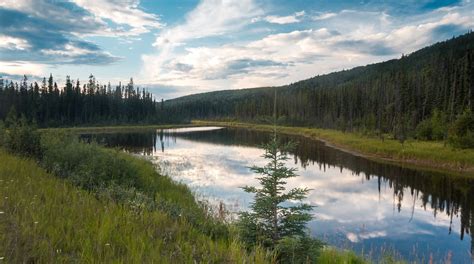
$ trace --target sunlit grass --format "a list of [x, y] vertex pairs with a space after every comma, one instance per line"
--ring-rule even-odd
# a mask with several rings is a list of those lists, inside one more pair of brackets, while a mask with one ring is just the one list
[[[456, 149], [446, 145], [442, 142], [434, 142], [410, 140], [402, 144], [398, 141], [393, 139], [387, 139], [382, 140], [378, 138], [355, 133], [345, 133], [340, 131], [334, 130], [313, 128], [278, 126], [278, 131], [281, 133], [304, 136], [316, 139], [325, 140], [330, 144], [372, 158], [380, 160], [391, 160], [404, 162], [419, 167], [444, 169], [452, 171], [462, 172], [470, 175], [474, 175], [474, 150], [470, 149]], [[246, 128], [264, 131], [270, 131], [274, 127], [271, 125], [264, 125], [244, 123], [227, 122], [193, 121], [197, 125], [216, 125]]]
[[60, 131], [62, 132], [85, 133], [105, 133], [128, 132], [142, 132], [146, 130], [151, 130], [175, 128], [182, 128], [184, 127], [197, 126], [193, 124], [167, 124], [165, 125], [127, 125], [105, 126], [81, 126], [75, 127], [53, 128], [43, 128], [38, 131], [45, 132], [56, 132]]
[[360, 264], [369, 263], [363, 259], [355, 254], [354, 252], [350, 251], [343, 251], [332, 248], [327, 248], [321, 252], [319, 257], [318, 259], [318, 263], [325, 264]]

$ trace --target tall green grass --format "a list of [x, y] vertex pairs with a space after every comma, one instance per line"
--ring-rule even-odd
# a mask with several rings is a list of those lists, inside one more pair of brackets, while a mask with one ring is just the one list
[[[9, 263], [47, 263], [70, 262], [93, 263], [190, 263], [198, 262], [209, 263], [263, 263], [268, 262], [266, 254], [258, 249], [252, 253], [247, 253], [236, 240], [211, 238], [197, 229], [185, 219], [174, 219], [165, 212], [158, 210], [147, 210], [135, 211], [132, 207], [115, 202], [109, 199], [99, 199], [89, 192], [77, 188], [68, 182], [59, 179], [49, 174], [33, 160], [15, 157], [0, 150], [0, 230], [0, 258]], [[168, 199], [178, 199], [175, 194]]]
[[365, 260], [355, 254], [354, 252], [350, 251], [342, 251], [332, 248], [327, 248], [321, 252], [318, 261], [318, 263], [330, 264], [362, 264], [367, 263]]
[[86, 144], [81, 142], [76, 138], [63, 133], [43, 133], [42, 138], [42, 155], [40, 164], [55, 175], [68, 180], [74, 184], [92, 192], [99, 196], [111, 199], [116, 202], [129, 205], [138, 210], [159, 210], [166, 211], [173, 219], [184, 219], [202, 232], [214, 238], [228, 238], [229, 231], [226, 225], [216, 219], [206, 210], [196, 202], [193, 195], [186, 185], [174, 182], [168, 177], [159, 174], [154, 166], [150, 162], [113, 149], [107, 149], [95, 144]]

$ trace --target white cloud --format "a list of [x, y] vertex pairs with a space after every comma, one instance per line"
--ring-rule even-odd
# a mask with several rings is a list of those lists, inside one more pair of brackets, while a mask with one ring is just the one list
[[350, 232], [346, 234], [346, 238], [350, 241], [354, 243], [360, 242], [359, 241], [358, 236], [354, 233]]
[[[173, 70], [166, 71], [166, 68], [174, 57], [174, 49], [178, 46], [184, 45], [187, 41], [226, 34], [237, 31], [250, 24], [253, 18], [262, 14], [261, 8], [252, 0], [236, 0], [230, 1], [208, 0], [202, 0], [194, 10], [187, 14], [184, 23], [165, 30], [159, 35], [153, 45], [158, 48], [158, 54], [143, 55], [141, 59], [145, 62], [142, 77], [146, 78], [150, 81], [162, 80], [178, 81], [172, 85], [181, 85], [179, 78], [181, 77], [179, 73]], [[198, 86], [203, 85], [203, 81], [188, 75], [185, 86]], [[179, 62], [188, 65], [187, 60], [195, 61], [199, 59], [197, 56], [202, 56], [197, 53], [191, 52], [187, 58]], [[210, 67], [219, 63], [219, 58], [215, 58], [209, 61], [203, 62]]]
[[139, 8], [140, 0], [79, 0], [63, 1], [29, 0], [0, 0], [0, 6], [26, 13], [38, 18], [45, 19], [53, 24], [70, 29], [72, 34], [82, 35], [121, 36], [130, 36], [137, 35], [148, 32], [152, 29], [161, 28], [163, 25], [157, 15], [145, 12]]
[[301, 22], [301, 16], [302, 18], [305, 14], [305, 11], [299, 11], [301, 12], [296, 12], [295, 14], [287, 16], [267, 16], [262, 19], [270, 23], [279, 24], [288, 24]]
[[23, 74], [30, 75], [39, 76], [44, 75], [44, 73], [45, 65], [19, 61], [15, 62], [6, 62], [0, 61], [0, 71], [5, 74], [14, 75], [25, 75]]
[[279, 24], [288, 24], [300, 22], [300, 20], [295, 16], [282, 16], [284, 17], [278, 16], [267, 16], [263, 19], [266, 21], [270, 23]]
[[331, 18], [337, 16], [337, 14], [336, 13], [328, 12], [326, 13], [322, 13], [312, 17], [312, 19], [317, 21], [318, 20], [323, 20]]
[[[260, 39], [241, 41], [230, 44], [210, 45], [203, 44], [193, 45], [192, 39], [210, 37], [223, 34], [236, 35], [249, 23], [260, 21], [270, 16], [261, 15], [255, 16], [260, 10], [239, 20], [240, 24], [229, 26], [219, 18], [214, 21], [204, 14], [206, 4], [213, 1], [203, 1], [198, 8], [191, 12], [185, 23], [169, 30], [160, 35], [155, 44], [159, 49], [159, 54], [143, 55], [143, 76], [151, 78], [151, 82], [169, 85], [178, 85], [197, 88], [185, 90], [187, 94], [208, 90], [280, 85], [308, 78], [316, 75], [395, 58], [446, 38], [440, 35], [440, 29], [448, 32], [452, 28], [457, 31], [474, 27], [474, 16], [473, 7], [441, 9], [411, 17], [405, 21], [393, 17], [385, 11], [378, 12], [343, 10], [337, 13], [320, 13], [306, 29], [278, 33], [260, 30]], [[306, 13], [300, 12], [288, 17], [299, 19]], [[293, 18], [280, 17], [285, 22], [294, 21]], [[258, 24], [253, 24], [253, 30], [259, 29]]]
[[79, 48], [74, 46], [70, 44], [66, 44], [63, 50], [57, 50], [45, 49], [41, 51], [42, 53], [50, 55], [70, 56], [76, 56], [89, 54], [93, 53], [93, 51], [86, 49]]
[[0, 35], [0, 49], [19, 50], [23, 50], [27, 49], [31, 47], [28, 42], [29, 41], [19, 38], [17, 38], [4, 35]]
[[251, 22], [254, 17], [262, 13], [262, 11], [256, 3], [252, 0], [234, 0], [230, 1], [210, 0], [202, 0], [195, 9], [190, 12], [186, 17], [184, 24], [168, 29], [161, 33], [153, 45], [159, 48], [163, 48], [169, 45], [175, 46], [180, 45], [187, 40], [196, 39], [225, 34], [240, 29]]
[[145, 12], [139, 8], [140, 0], [72, 0], [78, 5], [92, 13], [96, 18], [100, 18], [102, 20], [107, 19], [117, 24], [130, 26], [131, 30], [124, 29], [121, 33], [123, 34], [136, 35], [148, 32], [150, 28], [160, 28], [164, 25], [159, 22], [159, 18], [157, 15]]
[[461, 26], [467, 28], [474, 28], [474, 12], [471, 12], [471, 16], [462, 14], [458, 12], [449, 12], [436, 20], [424, 21], [426, 22], [416, 25], [409, 25], [398, 28], [393, 31], [386, 37], [386, 41], [390, 42], [395, 47], [402, 52], [408, 53], [420, 48], [428, 44], [432, 38], [431, 32], [437, 28], [444, 26]]
[[254, 23], [258, 22], [263, 21], [274, 24], [278, 24], [282, 25], [287, 24], [298, 23], [302, 21], [302, 19], [305, 15], [305, 11], [304, 10], [302, 11], [296, 12], [292, 15], [285, 16], [281, 16], [271, 15], [263, 17], [256, 17], [252, 18], [251, 22]]

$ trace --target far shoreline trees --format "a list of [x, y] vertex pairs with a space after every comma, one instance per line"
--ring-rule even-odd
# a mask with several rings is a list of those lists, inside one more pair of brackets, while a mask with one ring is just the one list
[[28, 82], [26, 75], [19, 84], [14, 82], [0, 83], [0, 120], [3, 120], [13, 108], [19, 116], [24, 116], [28, 121], [37, 123], [40, 127], [103, 124], [146, 123], [158, 123], [164, 105], [159, 106], [150, 92], [135, 86], [132, 77], [126, 85], [120, 84], [114, 87], [109, 83], [105, 85], [96, 81], [95, 77], [91, 74], [87, 83], [82, 84], [79, 80], [74, 81], [67, 75], [64, 87], [59, 87], [51, 75], [40, 82]]

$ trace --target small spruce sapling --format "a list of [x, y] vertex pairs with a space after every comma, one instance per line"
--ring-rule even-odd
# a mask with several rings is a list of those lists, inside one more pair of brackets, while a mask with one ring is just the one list
[[[270, 142], [263, 145], [265, 152], [263, 156], [268, 162], [264, 167], [252, 166], [251, 170], [261, 175], [258, 179], [260, 187], [246, 186], [242, 188], [247, 192], [255, 195], [254, 201], [251, 205], [250, 212], [244, 212], [240, 214], [241, 235], [243, 240], [249, 245], [254, 245], [258, 244], [268, 248], [275, 248], [280, 240], [290, 237], [306, 237], [306, 223], [312, 219], [310, 212], [314, 207], [301, 201], [306, 198], [310, 189], [306, 188], [294, 188], [286, 191], [287, 179], [296, 177], [296, 168], [288, 168], [285, 163], [289, 158], [287, 153], [295, 147], [293, 142], [283, 143], [278, 139], [275, 131]], [[295, 205], [289, 205], [294, 202], [299, 202]]]

